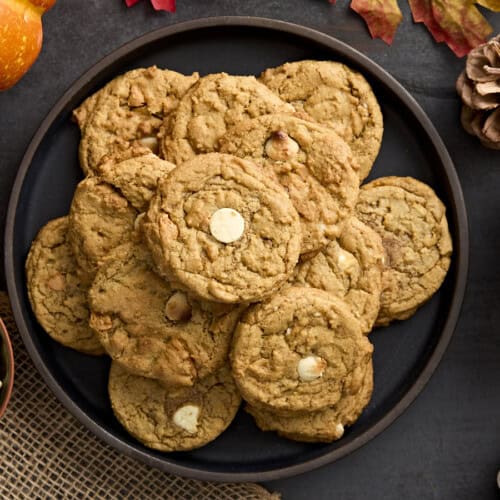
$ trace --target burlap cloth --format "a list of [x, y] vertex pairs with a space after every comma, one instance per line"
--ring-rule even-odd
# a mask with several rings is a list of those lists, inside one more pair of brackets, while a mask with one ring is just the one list
[[0, 316], [6, 324], [13, 344], [15, 360], [15, 377], [12, 398], [6, 412], [0, 421], [0, 499], [66, 498], [131, 498], [202, 499], [224, 500], [233, 499], [258, 499], [275, 500], [281, 497], [277, 494], [271, 494], [259, 485], [250, 483], [234, 484], [202, 482], [183, 478], [161, 472], [120, 454], [99, 440], [69, 414], [44, 383], [28, 355], [15, 325], [6, 294], [0, 291]]

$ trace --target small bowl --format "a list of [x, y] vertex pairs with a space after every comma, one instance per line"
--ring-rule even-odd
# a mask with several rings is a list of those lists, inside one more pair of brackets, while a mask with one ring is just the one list
[[14, 359], [12, 345], [6, 328], [2, 320], [0, 318], [0, 380], [3, 384], [0, 388], [0, 419], [5, 411], [11, 396], [14, 378]]

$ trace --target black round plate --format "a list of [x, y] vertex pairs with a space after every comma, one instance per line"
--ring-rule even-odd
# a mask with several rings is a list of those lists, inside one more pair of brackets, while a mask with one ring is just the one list
[[[8, 288], [16, 320], [26, 346], [43, 378], [70, 412], [95, 434], [120, 451], [166, 471], [201, 479], [235, 481], [252, 480], [261, 481], [294, 475], [333, 461], [358, 448], [386, 428], [417, 396], [438, 364], [454, 330], [464, 293], [468, 262], [468, 227], [463, 197], [456, 173], [444, 146], [432, 124], [411, 96], [386, 72], [358, 52], [331, 37], [303, 27], [282, 22], [253, 18], [224, 17], [193, 21], [164, 28], [146, 35], [124, 46], [101, 61], [74, 83], [53, 108], [34, 137], [21, 164], [10, 201], [5, 238], [5, 259]], [[258, 74], [267, 67], [305, 58], [339, 60], [362, 72], [372, 85], [383, 110], [385, 126], [382, 148], [371, 176], [410, 175], [432, 185], [446, 205], [454, 244], [452, 268], [441, 290], [410, 319], [373, 332], [375, 383], [373, 398], [361, 417], [338, 442], [331, 444], [308, 444], [292, 442], [258, 430], [249, 416], [241, 410], [229, 429], [213, 443], [193, 452], [161, 453], [145, 448], [126, 433], [113, 416], [107, 396], [108, 359], [85, 356], [56, 344], [43, 331], [32, 314], [26, 292], [24, 264], [31, 242], [40, 228], [50, 219], [67, 214], [75, 187], [82, 175], [78, 165], [79, 131], [70, 120], [71, 110], [113, 77], [130, 69], [153, 64], [186, 73], [198, 71], [202, 74], [225, 71], [234, 74]]]

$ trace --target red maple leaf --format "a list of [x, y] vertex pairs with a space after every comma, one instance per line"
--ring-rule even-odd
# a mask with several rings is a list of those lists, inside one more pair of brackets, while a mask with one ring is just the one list
[[390, 45], [392, 42], [398, 26], [402, 20], [402, 14], [396, 0], [352, 0], [351, 4], [351, 8], [363, 17], [366, 22], [372, 38], [380, 38]]
[[[424, 24], [437, 42], [444, 42], [457, 56], [461, 57], [469, 53], [471, 49], [485, 42], [493, 29], [475, 5], [476, 3], [495, 12], [500, 12], [500, 0], [408, 0], [415, 22]], [[402, 15], [396, 0], [351, 0], [351, 8], [363, 17], [373, 38], [380, 38], [390, 45], [393, 40], [396, 31], [402, 19]], [[333, 5], [336, 0], [329, 0]]]
[[[172, 13], [176, 11], [176, 0], [150, 0], [153, 7], [157, 11], [161, 10], [165, 11], [172, 12]], [[131, 7], [141, 0], [125, 0], [127, 7]]]
[[475, 6], [474, 1], [452, 0], [409, 0], [410, 5], [415, 22], [423, 22], [437, 42], [445, 42], [452, 51], [459, 57], [466, 55], [473, 48], [486, 41], [493, 29]]

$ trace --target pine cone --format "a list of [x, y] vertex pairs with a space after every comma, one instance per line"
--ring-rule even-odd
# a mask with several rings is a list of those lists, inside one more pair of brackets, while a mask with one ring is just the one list
[[467, 132], [478, 137], [484, 146], [500, 150], [500, 34], [471, 51], [467, 56], [466, 67], [457, 80], [456, 88], [463, 102], [461, 121], [464, 128]]

